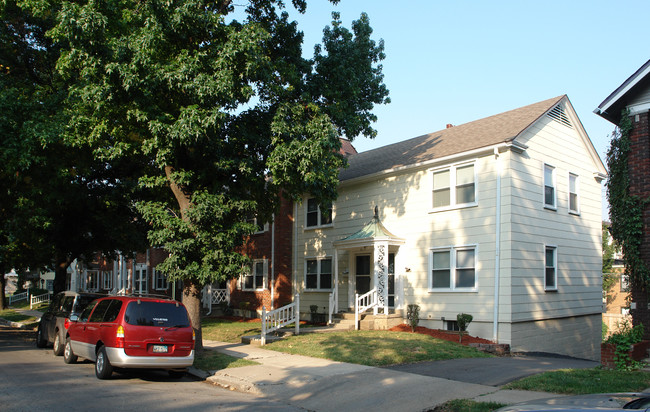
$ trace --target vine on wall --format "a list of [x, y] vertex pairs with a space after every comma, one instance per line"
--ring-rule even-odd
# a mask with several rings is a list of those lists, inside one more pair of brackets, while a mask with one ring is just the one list
[[641, 258], [640, 248], [643, 237], [643, 210], [649, 201], [630, 194], [630, 183], [628, 159], [631, 148], [630, 135], [633, 128], [632, 122], [629, 114], [629, 110], [625, 109], [622, 114], [619, 127], [614, 131], [607, 154], [607, 164], [609, 172], [608, 180], [606, 184], [607, 196], [610, 206], [609, 214], [611, 223], [610, 231], [613, 237], [621, 246], [626, 262], [626, 274], [631, 285], [646, 288], [650, 285], [650, 272], [647, 266]]

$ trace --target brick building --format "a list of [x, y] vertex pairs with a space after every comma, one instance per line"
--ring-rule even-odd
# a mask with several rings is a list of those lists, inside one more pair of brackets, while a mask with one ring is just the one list
[[[630, 181], [630, 194], [645, 200], [650, 200], [650, 131], [648, 122], [650, 113], [650, 59], [627, 79], [602, 102], [594, 112], [598, 115], [618, 126], [621, 122], [622, 111], [628, 108], [633, 127], [630, 137], [631, 144], [628, 162]], [[644, 288], [632, 285], [631, 292], [630, 312], [635, 325], [640, 323], [646, 326], [645, 331], [646, 338], [650, 338], [650, 326], [649, 291]], [[643, 236], [640, 253], [643, 260], [650, 268], [650, 203], [646, 203], [643, 213]]]

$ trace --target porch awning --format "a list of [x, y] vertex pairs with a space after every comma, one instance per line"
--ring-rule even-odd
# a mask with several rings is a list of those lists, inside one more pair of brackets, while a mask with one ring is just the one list
[[378, 210], [375, 206], [375, 213], [371, 221], [358, 231], [340, 240], [333, 242], [334, 246], [337, 248], [347, 248], [371, 245], [378, 241], [387, 241], [389, 245], [399, 245], [405, 243], [404, 239], [398, 237], [392, 234], [382, 223], [378, 216]]

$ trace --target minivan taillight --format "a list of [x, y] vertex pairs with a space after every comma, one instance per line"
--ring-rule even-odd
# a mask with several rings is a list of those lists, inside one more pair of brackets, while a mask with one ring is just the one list
[[124, 329], [122, 325], [117, 326], [116, 337], [116, 347], [119, 348], [124, 348]]
[[71, 323], [69, 319], [70, 318], [65, 318], [64, 321], [64, 328], [67, 330], [69, 327]]
[[192, 329], [192, 338], [194, 342], [195, 340], [195, 332], [193, 328]]

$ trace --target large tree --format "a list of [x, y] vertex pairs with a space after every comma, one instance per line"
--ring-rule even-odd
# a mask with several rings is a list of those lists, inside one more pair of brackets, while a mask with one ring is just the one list
[[[71, 118], [69, 133], [79, 143], [93, 148], [96, 158], [109, 163], [125, 157], [143, 159], [156, 167], [156, 172], [143, 175], [140, 183], [149, 188], [167, 187], [168, 195], [155, 201], [139, 202], [139, 209], [151, 227], [149, 241], [165, 247], [170, 255], [160, 268], [171, 278], [184, 281], [183, 299], [197, 334], [197, 349], [201, 349], [200, 310], [200, 289], [209, 282], [239, 276], [248, 261], [237, 250], [246, 235], [256, 230], [246, 219], [252, 216], [268, 221], [276, 209], [281, 192], [296, 200], [308, 192], [324, 204], [336, 198], [339, 170], [346, 162], [338, 153], [339, 137], [374, 136], [372, 107], [388, 101], [382, 73], [383, 43], [373, 41], [367, 15], [352, 23], [352, 30], [345, 29], [336, 13], [331, 26], [324, 29], [323, 44], [315, 47], [312, 59], [303, 57], [303, 36], [280, 0], [249, 0], [245, 5], [228, 0], [128, 1], [64, 1], [58, 16], [58, 26], [50, 33], [63, 50], [57, 67], [73, 81], [68, 102]], [[304, 12], [307, 4], [304, 0], [291, 1], [298, 12]]]

